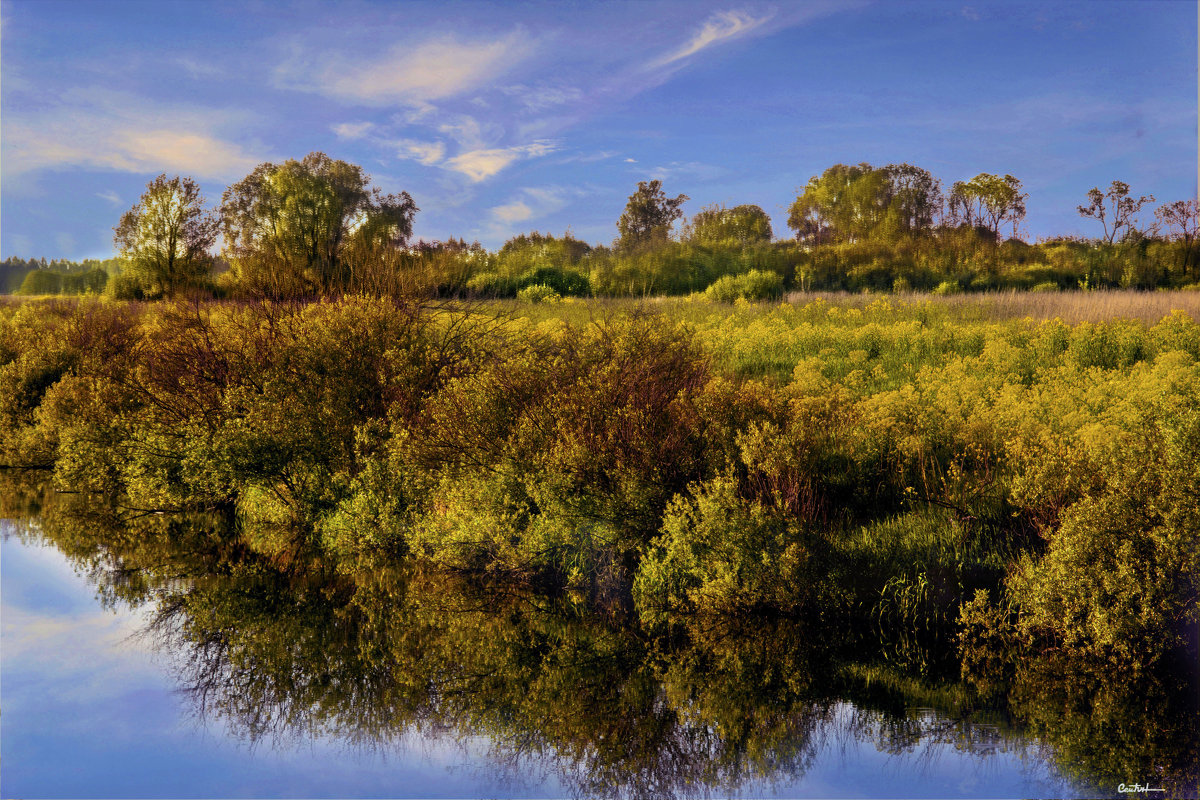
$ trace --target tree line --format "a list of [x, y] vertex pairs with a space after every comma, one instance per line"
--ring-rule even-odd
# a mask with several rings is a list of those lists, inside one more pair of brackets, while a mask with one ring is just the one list
[[265, 163], [226, 190], [216, 208], [208, 208], [197, 183], [189, 177], [159, 175], [113, 230], [117, 258], [83, 281], [42, 262], [27, 262], [20, 294], [104, 292], [122, 298], [155, 298], [198, 289], [221, 295], [300, 297], [352, 292], [387, 294], [402, 291], [544, 300], [564, 296], [615, 296], [709, 292], [711, 297], [760, 299], [791, 289], [957, 292], [1002, 289], [1146, 288], [1200, 286], [1199, 208], [1196, 200], [1169, 202], [1156, 208], [1153, 224], [1141, 225], [1137, 216], [1153, 196], [1134, 196], [1122, 181], [1089, 190], [1078, 214], [1098, 223], [1104, 235], [1091, 239], [1060, 237], [1031, 244], [1019, 237], [1028, 197], [1019, 178], [981, 173], [948, 189], [927, 170], [908, 164], [838, 164], [811, 178], [787, 211], [791, 239], [776, 239], [769, 216], [758, 205], [709, 205], [686, 221], [682, 209], [688, 195], [668, 196], [659, 180], [639, 182], [616, 225], [618, 235], [611, 245], [592, 246], [567, 233], [560, 237], [536, 232], [514, 236], [495, 252], [457, 238], [439, 242], [411, 241], [417, 205], [409, 193], [385, 194], [359, 166], [317, 152], [279, 164]]

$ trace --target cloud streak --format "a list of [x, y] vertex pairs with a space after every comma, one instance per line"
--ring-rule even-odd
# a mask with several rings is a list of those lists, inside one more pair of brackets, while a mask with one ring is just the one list
[[714, 45], [744, 36], [758, 28], [771, 18], [770, 13], [757, 18], [744, 11], [722, 11], [711, 15], [689, 41], [672, 51], [651, 62], [651, 67], [661, 67], [670, 65], [683, 60]]
[[3, 142], [5, 173], [15, 175], [73, 167], [140, 173], [175, 172], [201, 178], [229, 179], [246, 173], [263, 159], [217, 133], [220, 127], [239, 121], [243, 115], [212, 109], [181, 108], [151, 104], [136, 96], [102, 90], [74, 90], [52, 101], [47, 108], [8, 122]]
[[519, 29], [502, 38], [465, 41], [452, 37], [441, 37], [414, 44], [408, 43], [395, 45], [383, 55], [372, 59], [355, 60], [327, 52], [315, 60], [295, 57], [276, 68], [276, 80], [287, 88], [316, 92], [350, 103], [372, 106], [403, 104], [422, 104], [455, 96], [490, 84], [528, 57], [533, 49], [533, 42], [525, 32]]
[[445, 166], [468, 177], [473, 182], [480, 182], [497, 174], [511, 164], [519, 160], [541, 156], [554, 152], [557, 148], [553, 143], [546, 141], [539, 141], [530, 144], [504, 148], [479, 149], [466, 152], [445, 162]]

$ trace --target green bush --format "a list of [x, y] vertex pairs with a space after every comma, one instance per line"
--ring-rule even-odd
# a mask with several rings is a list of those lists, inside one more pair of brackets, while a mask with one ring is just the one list
[[634, 598], [643, 621], [661, 621], [669, 613], [721, 613], [758, 608], [793, 609], [800, 605], [812, 587], [806, 571], [810, 555], [802, 533], [795, 521], [754, 502], [748, 502], [739, 497], [735, 480], [720, 477], [674, 500], [663, 515], [662, 532], [641, 562], [634, 583]]
[[704, 293], [707, 298], [716, 302], [731, 303], [738, 299], [754, 300], [770, 300], [782, 297], [783, 283], [782, 277], [774, 272], [754, 270], [739, 275], [728, 275], [720, 278], [708, 287]]

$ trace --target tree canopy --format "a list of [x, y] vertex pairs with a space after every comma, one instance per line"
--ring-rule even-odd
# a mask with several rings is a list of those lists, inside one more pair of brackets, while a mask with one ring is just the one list
[[114, 243], [125, 263], [124, 273], [149, 295], [165, 295], [201, 281], [207, 276], [212, 263], [210, 251], [218, 235], [218, 220], [206, 210], [200, 188], [193, 179], [161, 175], [150, 182], [137, 204], [124, 214], [114, 230]]
[[684, 230], [684, 239], [696, 244], [711, 246], [731, 245], [740, 246], [770, 242], [773, 236], [769, 216], [758, 205], [741, 205], [731, 208], [715, 204], [706, 207], [694, 216]]
[[953, 218], [964, 225], [986, 227], [999, 239], [1001, 225], [1011, 223], [1015, 237], [1018, 223], [1025, 218], [1027, 194], [1021, 191], [1022, 187], [1020, 180], [1007, 173], [1003, 178], [987, 173], [981, 173], [969, 181], [953, 183], [949, 199], [950, 212]]
[[788, 225], [796, 234], [798, 241], [810, 245], [864, 241], [914, 234], [930, 229], [941, 203], [940, 183], [926, 170], [907, 164], [893, 164], [878, 168], [864, 162], [857, 165], [836, 164], [819, 176], [812, 177], [803, 192], [790, 207]]
[[684, 215], [680, 206], [690, 198], [682, 194], [672, 199], [665, 196], [660, 179], [647, 182], [639, 182], [637, 189], [629, 198], [626, 208], [618, 222], [619, 238], [618, 244], [620, 248], [630, 250], [653, 244], [667, 241], [670, 237], [670, 226]]
[[[386, 195], [370, 184], [370, 178], [360, 167], [315, 151], [299, 161], [293, 159], [280, 164], [265, 163], [225, 192], [220, 212], [225, 234], [226, 254], [237, 277], [246, 285], [271, 294], [286, 294], [327, 291], [348, 284], [353, 261], [361, 261], [364, 254], [403, 246], [410, 236], [417, 207], [408, 192]], [[361, 258], [346, 259], [352, 251]]]

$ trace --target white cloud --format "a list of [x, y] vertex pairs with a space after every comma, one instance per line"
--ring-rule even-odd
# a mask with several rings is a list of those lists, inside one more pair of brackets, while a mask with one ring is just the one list
[[369, 122], [359, 122], [357, 123], [341, 123], [333, 126], [332, 130], [339, 138], [352, 140], [362, 138], [370, 132], [374, 127], [373, 123]]
[[467, 176], [472, 182], [479, 182], [495, 175], [517, 160], [545, 155], [554, 151], [556, 147], [545, 140], [527, 145], [505, 148], [478, 149], [466, 152], [445, 162], [445, 166]]
[[113, 205], [117, 206], [121, 205], [122, 202], [119, 196], [115, 192], [109, 191], [95, 194], [97, 197], [104, 200]]
[[515, 234], [515, 224], [547, 216], [563, 209], [571, 201], [587, 195], [589, 191], [576, 187], [547, 186], [543, 187], [524, 187], [508, 203], [491, 208], [491, 220], [486, 232], [494, 238], [504, 238]]
[[425, 142], [408, 139], [402, 139], [394, 142], [399, 157], [415, 160], [424, 165], [429, 166], [435, 165], [443, 160], [445, 153], [445, 145], [441, 142]]
[[496, 207], [490, 210], [499, 223], [510, 224], [527, 220], [533, 216], [533, 210], [524, 202], [518, 201], [512, 203]]
[[708, 18], [690, 40], [682, 46], [652, 62], [651, 67], [661, 67], [682, 60], [715, 44], [745, 35], [759, 27], [771, 18], [770, 14], [759, 17], [755, 17], [744, 11], [722, 11], [714, 14]]
[[399, 103], [421, 103], [453, 96], [491, 83], [529, 55], [534, 45], [523, 31], [517, 30], [503, 38], [469, 41], [461, 41], [451, 37], [433, 39], [417, 44], [397, 44], [383, 56], [370, 60], [356, 61], [328, 53], [314, 59], [305, 53], [276, 68], [277, 81], [289, 88], [315, 91], [343, 100], [370, 105], [385, 105]]
[[242, 121], [244, 115], [213, 109], [183, 108], [152, 104], [137, 96], [99, 89], [79, 89], [49, 100], [45, 108], [30, 114], [8, 114], [3, 143], [3, 158], [6, 175], [18, 175], [48, 169], [79, 167], [137, 173], [176, 172], [202, 178], [227, 179], [243, 175], [263, 160], [245, 151], [242, 146], [221, 137], [216, 129]]

